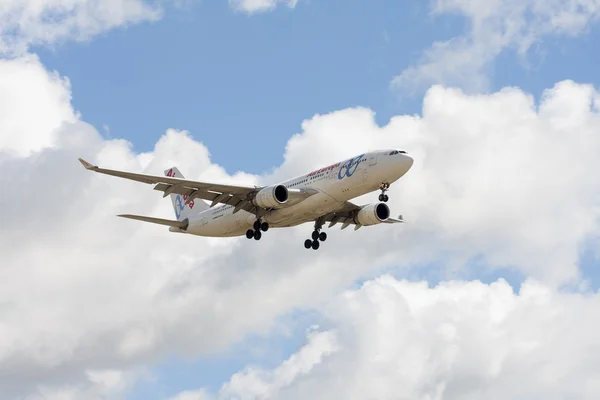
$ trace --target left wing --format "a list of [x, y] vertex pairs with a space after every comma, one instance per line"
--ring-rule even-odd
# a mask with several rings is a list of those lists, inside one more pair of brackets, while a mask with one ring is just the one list
[[[234, 214], [240, 210], [244, 210], [251, 213], [258, 214], [259, 210], [252, 201], [256, 195], [264, 187], [219, 184], [206, 182], [201, 182], [165, 176], [155, 176], [100, 168], [80, 158], [79, 159], [80, 163], [88, 170], [148, 184], [155, 184], [154, 190], [163, 191], [163, 197], [173, 194], [179, 194], [187, 196], [186, 204], [196, 198], [207, 200], [211, 202], [211, 207], [218, 203], [228, 204], [234, 207]], [[296, 189], [288, 189], [291, 203], [301, 201], [314, 193], [311, 191], [304, 191]]]
[[[323, 223], [330, 222], [329, 227], [332, 227], [338, 223], [343, 223], [341, 229], [345, 229], [352, 224], [356, 225], [355, 230], [360, 229], [361, 225], [355, 223], [355, 218], [362, 207], [356, 204], [349, 201], [346, 201], [340, 209], [333, 212], [327, 214], [321, 217]], [[398, 219], [394, 218], [389, 218], [383, 222], [388, 224], [399, 223], [403, 223], [405, 222], [401, 214]]]

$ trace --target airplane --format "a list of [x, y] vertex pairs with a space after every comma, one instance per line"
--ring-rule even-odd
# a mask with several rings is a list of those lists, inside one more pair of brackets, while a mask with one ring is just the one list
[[[175, 220], [128, 214], [117, 215], [120, 217], [168, 226], [169, 231], [206, 237], [232, 237], [245, 235], [249, 239], [261, 240], [262, 232], [267, 232], [270, 227], [277, 228], [291, 227], [314, 221], [314, 229], [310, 239], [305, 240], [304, 248], [318, 250], [321, 242], [327, 241], [327, 234], [321, 230], [328, 221], [330, 227], [342, 222], [342, 230], [353, 224], [355, 229], [385, 223], [400, 223], [405, 222], [401, 214], [398, 219], [390, 217], [390, 210], [386, 203], [389, 199], [386, 193], [392, 184], [406, 174], [413, 165], [413, 159], [404, 150], [390, 149], [368, 152], [283, 182], [267, 186], [247, 186], [223, 184], [186, 180], [176, 166], [164, 171], [165, 176], [154, 176], [100, 168], [80, 158], [80, 162], [87, 170], [154, 185], [154, 189], [163, 193], [163, 198], [170, 195], [175, 213]], [[357, 205], [349, 200], [380, 189], [379, 202], [366, 205]]]

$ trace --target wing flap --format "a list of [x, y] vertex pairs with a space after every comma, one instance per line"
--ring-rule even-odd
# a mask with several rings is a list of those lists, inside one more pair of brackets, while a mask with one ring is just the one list
[[172, 185], [164, 183], [159, 183], [154, 186], [154, 190], [163, 192], [167, 192], [167, 190], [169, 194], [177, 194], [191, 196], [193, 195], [193, 198], [198, 198], [210, 201], [212, 201], [223, 193], [209, 191], [195, 188], [197, 187], [182, 185]]
[[[243, 210], [252, 213], [256, 213], [255, 207], [251, 202], [246, 200], [241, 196], [235, 195], [231, 195], [227, 193], [217, 193], [209, 191], [203, 191], [183, 186], [180, 186], [173, 189], [170, 193], [173, 193], [188, 196], [188, 202], [196, 198], [199, 198], [211, 202], [211, 207], [218, 203], [230, 205], [237, 208], [239, 210]], [[160, 183], [153, 188], [158, 191], [162, 191], [169, 187], [169, 185]]]

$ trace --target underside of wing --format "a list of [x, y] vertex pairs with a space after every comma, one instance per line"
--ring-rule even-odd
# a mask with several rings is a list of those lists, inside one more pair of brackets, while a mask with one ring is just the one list
[[[210, 201], [210, 208], [220, 203], [234, 206], [234, 213], [243, 210], [254, 214], [258, 214], [265, 209], [256, 206], [253, 200], [263, 187], [221, 184], [195, 181], [166, 176], [155, 176], [101, 168], [79, 158], [80, 163], [88, 170], [107, 175], [114, 176], [148, 184], [154, 184], [154, 190], [163, 192], [163, 197], [173, 194], [178, 194], [186, 196], [186, 204], [197, 198]], [[297, 203], [315, 194], [316, 190], [306, 189], [287, 189], [289, 201], [285, 206]]]
[[[84, 167], [89, 170], [100, 173], [149, 184], [161, 184], [167, 187], [173, 188], [180, 187], [187, 187], [206, 191], [225, 192], [236, 195], [245, 195], [255, 190], [255, 186], [226, 185], [222, 184], [195, 181], [165, 176], [158, 176], [134, 173], [109, 169], [101, 168], [79, 158], [79, 160]], [[170, 190], [168, 194], [176, 192]]]
[[118, 177], [148, 184], [154, 184], [154, 190], [163, 191], [163, 197], [173, 194], [179, 194], [187, 196], [186, 203], [198, 198], [211, 202], [211, 207], [219, 203], [228, 204], [235, 207], [235, 212], [242, 210], [250, 212], [256, 212], [256, 207], [252, 204], [251, 200], [259, 188], [252, 186], [230, 185], [195, 181], [166, 176], [156, 176], [101, 168], [90, 163], [80, 158], [79, 160], [86, 169], [99, 173]]

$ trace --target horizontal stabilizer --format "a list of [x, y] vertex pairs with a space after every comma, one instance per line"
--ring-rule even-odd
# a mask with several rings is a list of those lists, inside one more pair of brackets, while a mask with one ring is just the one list
[[156, 224], [164, 225], [181, 229], [185, 230], [188, 226], [188, 220], [178, 221], [144, 216], [125, 214], [121, 214], [123, 215], [118, 215], [119, 217], [148, 222]]

